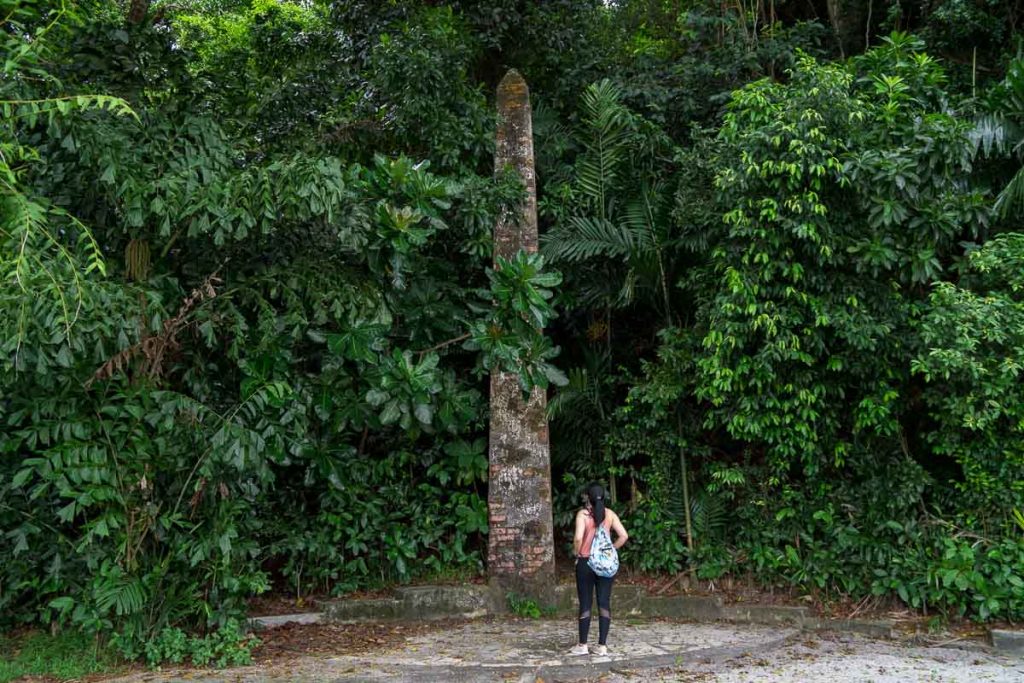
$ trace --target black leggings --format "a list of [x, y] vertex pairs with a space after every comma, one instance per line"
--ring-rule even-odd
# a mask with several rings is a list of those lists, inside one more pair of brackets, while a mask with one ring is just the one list
[[598, 577], [589, 566], [586, 558], [578, 558], [575, 567], [576, 582], [579, 604], [579, 643], [583, 644], [587, 643], [591, 619], [591, 609], [594, 592], [596, 586], [597, 603], [599, 611], [599, 645], [606, 645], [611, 618], [610, 611], [610, 599], [613, 577]]

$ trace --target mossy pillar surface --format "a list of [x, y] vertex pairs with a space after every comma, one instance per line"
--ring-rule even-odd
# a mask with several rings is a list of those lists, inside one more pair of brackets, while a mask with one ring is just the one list
[[[491, 373], [490, 397], [489, 482], [489, 527], [488, 572], [491, 585], [503, 595], [511, 592], [548, 604], [555, 582], [550, 454], [545, 391], [536, 388], [525, 401], [516, 374], [496, 370]], [[494, 231], [494, 257], [512, 258], [520, 249], [535, 253], [538, 248], [535, 175], [530, 101], [526, 81], [514, 69], [504, 77], [497, 89], [498, 124], [495, 161], [496, 173], [516, 172], [527, 188], [522, 202], [499, 216]]]

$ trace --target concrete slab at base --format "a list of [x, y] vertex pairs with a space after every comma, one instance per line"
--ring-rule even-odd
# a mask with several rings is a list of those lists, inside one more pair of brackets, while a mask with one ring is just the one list
[[289, 623], [306, 624], [311, 624], [320, 623], [323, 619], [323, 613], [320, 612], [302, 613], [283, 615], [260, 616], [249, 618], [250, 629], [258, 630], [278, 627]]
[[723, 608], [721, 599], [716, 597], [694, 596], [646, 596], [642, 597], [640, 610], [643, 616], [683, 619], [698, 621], [717, 621], [723, 618]]
[[777, 606], [770, 605], [730, 605], [722, 609], [722, 619], [729, 621], [743, 623], [772, 624], [781, 624], [803, 626], [808, 619], [808, 610], [803, 607]]
[[[612, 610], [617, 617], [640, 617], [688, 620], [699, 622], [726, 622], [790, 627], [806, 630], [826, 630], [856, 633], [878, 638], [893, 638], [894, 625], [887, 621], [821, 619], [813, 616], [807, 607], [746, 604], [724, 605], [720, 598], [713, 596], [648, 596], [642, 586], [622, 584], [613, 587]], [[341, 599], [323, 602], [324, 620], [338, 623], [377, 622], [408, 620], [470, 619], [509, 612], [508, 597], [489, 586], [471, 584], [459, 586], [422, 586], [402, 587], [395, 590], [392, 598], [363, 600]], [[544, 615], [574, 616], [577, 610], [575, 585], [563, 584], [552, 588], [552, 604], [536, 605]], [[1014, 647], [1007, 638], [1007, 647]]]
[[875, 638], [892, 639], [896, 638], [894, 622], [882, 620], [812, 619], [804, 623], [804, 628], [808, 630], [834, 631], [848, 633], [855, 633]]
[[[624, 584], [619, 586], [613, 586], [612, 595], [612, 609], [615, 614], [621, 616], [638, 616], [643, 614], [644, 589], [640, 586]], [[554, 591], [556, 613], [560, 615], [575, 616], [578, 610], [578, 599], [575, 585], [562, 584], [556, 587]], [[596, 596], [591, 606], [592, 613], [597, 613]]]
[[337, 599], [320, 602], [324, 617], [324, 621], [340, 623], [350, 623], [400, 620], [406, 618], [402, 602], [392, 598], [385, 599]]
[[408, 618], [425, 620], [454, 617], [461, 618], [477, 618], [496, 611], [495, 597], [488, 587], [473, 585], [461, 586], [417, 586], [397, 588], [394, 592], [394, 597], [402, 606], [404, 613]]
[[1024, 631], [992, 629], [990, 635], [993, 647], [1002, 654], [1018, 656], [1024, 656]]

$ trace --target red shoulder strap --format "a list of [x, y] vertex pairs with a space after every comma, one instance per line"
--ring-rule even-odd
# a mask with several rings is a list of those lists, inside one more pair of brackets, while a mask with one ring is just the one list
[[593, 538], [596, 533], [596, 527], [591, 513], [585, 510], [585, 532], [580, 549], [580, 553], [589, 553]]
[[[597, 527], [594, 521], [592, 513], [588, 510], [584, 510], [585, 514], [585, 520], [586, 528], [583, 540], [581, 544], [580, 553], [586, 552], [589, 556], [590, 548], [596, 535]], [[610, 533], [611, 521], [606, 514], [606, 518], [601, 526]]]

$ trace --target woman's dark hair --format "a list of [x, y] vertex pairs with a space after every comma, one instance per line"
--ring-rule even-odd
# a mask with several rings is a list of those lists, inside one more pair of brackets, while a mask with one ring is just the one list
[[595, 525], [598, 526], [602, 524], [605, 517], [605, 490], [601, 485], [595, 482], [590, 484], [587, 488], [586, 494], [592, 508], [592, 514], [595, 521]]

